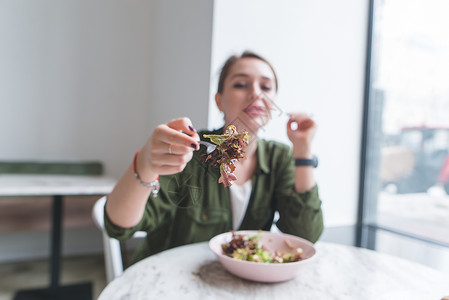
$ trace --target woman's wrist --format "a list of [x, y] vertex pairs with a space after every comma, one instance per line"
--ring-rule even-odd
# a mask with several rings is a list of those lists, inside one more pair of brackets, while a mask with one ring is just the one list
[[313, 156], [311, 148], [311, 145], [308, 143], [302, 142], [304, 143], [299, 143], [293, 144], [293, 150], [292, 148], [293, 154], [293, 156], [296, 160], [296, 158], [307, 159], [311, 159]]
[[133, 170], [135, 174], [138, 174], [139, 178], [144, 182], [150, 182], [154, 181], [158, 179], [159, 175], [151, 170], [151, 169], [148, 165], [146, 160], [144, 156], [144, 152], [140, 150], [138, 150], [135, 155], [135, 157], [133, 163]]
[[160, 189], [159, 179], [159, 175], [154, 179], [150, 181], [145, 181], [141, 178], [137, 169], [137, 163], [140, 152], [140, 150], [138, 150], [135, 154], [133, 162], [133, 174], [136, 178], [141, 186], [152, 189], [151, 192], [155, 198], [156, 197]]
[[311, 159], [313, 156], [312, 152], [308, 149], [300, 149], [294, 148], [293, 151], [293, 156], [296, 160], [297, 158], [301, 159]]

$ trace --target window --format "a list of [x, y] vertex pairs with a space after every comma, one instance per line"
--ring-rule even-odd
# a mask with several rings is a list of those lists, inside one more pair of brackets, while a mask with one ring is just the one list
[[401, 243], [405, 240], [419, 250], [407, 249], [409, 253], [416, 253], [415, 257], [409, 258], [429, 264], [436, 252], [449, 257], [449, 36], [449, 18], [445, 15], [449, 9], [449, 0], [371, 0], [370, 37], [368, 55], [370, 66], [368, 74], [365, 104], [363, 149], [364, 157], [362, 164], [361, 195], [359, 218], [358, 245], [388, 252], [394, 252], [391, 239]]

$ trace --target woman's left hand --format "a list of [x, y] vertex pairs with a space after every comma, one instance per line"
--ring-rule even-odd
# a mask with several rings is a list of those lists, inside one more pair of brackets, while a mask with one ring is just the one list
[[316, 129], [316, 124], [310, 117], [310, 116], [304, 113], [293, 113], [288, 115], [290, 118], [287, 124], [287, 134], [289, 138], [293, 145], [293, 156], [296, 158], [312, 158], [311, 143], [315, 133]]

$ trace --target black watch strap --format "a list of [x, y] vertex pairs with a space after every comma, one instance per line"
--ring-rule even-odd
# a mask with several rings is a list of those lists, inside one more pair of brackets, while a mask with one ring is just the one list
[[316, 156], [313, 156], [312, 159], [308, 159], [296, 158], [295, 161], [295, 166], [313, 166], [315, 169], [318, 165], [318, 160]]

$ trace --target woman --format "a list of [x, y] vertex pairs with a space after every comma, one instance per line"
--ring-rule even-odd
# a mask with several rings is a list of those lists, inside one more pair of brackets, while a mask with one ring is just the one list
[[[147, 256], [175, 246], [208, 240], [219, 233], [240, 229], [269, 230], [273, 222], [274, 214], [277, 210], [280, 217], [276, 224], [281, 231], [299, 236], [315, 242], [321, 234], [323, 227], [321, 204], [313, 174], [313, 168], [308, 162], [312, 158], [311, 143], [316, 127], [315, 123], [304, 114], [291, 114], [287, 126], [287, 134], [294, 148], [277, 142], [257, 139], [257, 131], [268, 122], [278, 86], [276, 75], [273, 68], [266, 60], [254, 53], [245, 52], [240, 56], [231, 56], [223, 66], [215, 98], [218, 108], [224, 113], [225, 128], [231, 124], [236, 126], [238, 131], [247, 130], [250, 138], [245, 154], [247, 159], [236, 162], [236, 180], [230, 188], [217, 182], [220, 175], [218, 166], [213, 167], [200, 156], [206, 152], [204, 146], [200, 149], [198, 141], [205, 134], [223, 134], [223, 128], [212, 132], [197, 132], [188, 118], [175, 119], [156, 128], [109, 196], [105, 208], [105, 225], [110, 236], [120, 239], [130, 238], [135, 231], [147, 231], [147, 237], [138, 250], [135, 260], [139, 260]], [[154, 194], [160, 183], [159, 194]], [[298, 124], [297, 128], [292, 128], [293, 123]]]

